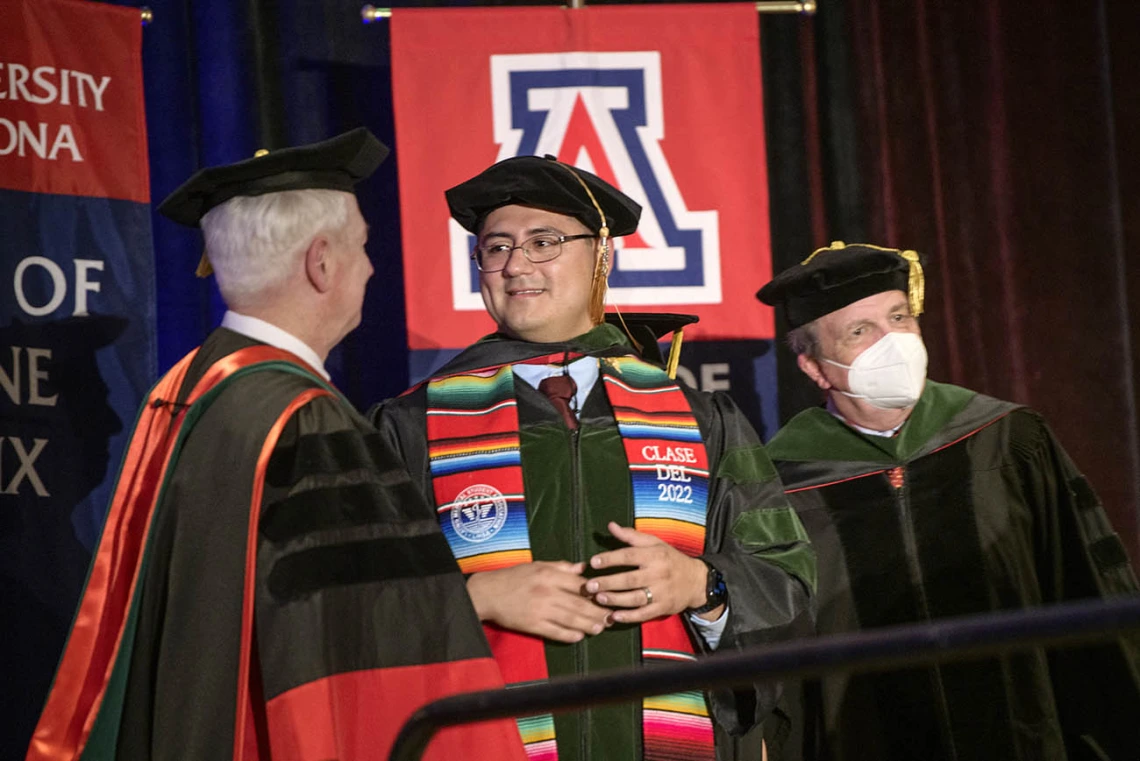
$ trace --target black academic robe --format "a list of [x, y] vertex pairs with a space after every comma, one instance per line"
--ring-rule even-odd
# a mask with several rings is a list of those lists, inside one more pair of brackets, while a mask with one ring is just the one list
[[[806, 410], [787, 424], [768, 445], [790, 498], [813, 542], [819, 559], [818, 633], [827, 634], [1135, 592], [1137, 581], [1094, 493], [1037, 412], [954, 387], [931, 382], [896, 438], [861, 435], [821, 408]], [[837, 675], [804, 684], [802, 704], [790, 706], [800, 738], [770, 758], [824, 759], [1049, 761], [1140, 758], [1140, 663], [1135, 639], [1122, 639], [1102, 646], [1013, 652], [998, 658], [861, 676]]]
[[[811, 631], [810, 591], [814, 583], [814, 560], [801, 526], [787, 503], [768, 456], [750, 424], [727, 395], [697, 392], [680, 383], [698, 424], [708, 453], [710, 476], [705, 558], [723, 573], [728, 588], [729, 618], [717, 652], [731, 652]], [[516, 377], [521, 452], [532, 554], [536, 560], [584, 561], [596, 553], [622, 546], [608, 534], [607, 521], [632, 526], [633, 507], [628, 464], [602, 381], [598, 380], [581, 409], [579, 430], [571, 434], [547, 397]], [[622, 761], [640, 758], [641, 706], [632, 703], [555, 716], [560, 761], [588, 758]], [[602, 357], [630, 355], [632, 350], [619, 329], [604, 325], [566, 344], [534, 344], [494, 334], [473, 345], [436, 373], [440, 376], [566, 352]], [[427, 448], [425, 422], [426, 386], [383, 404], [371, 413], [385, 440], [393, 446], [428, 499], [433, 495]], [[607, 669], [640, 666], [639, 626], [616, 626], [573, 645], [546, 642], [546, 658], [550, 675], [580, 675]], [[744, 693], [713, 693], [710, 703], [719, 726], [734, 734], [743, 734], [766, 715], [778, 695], [778, 685], [766, 684]], [[730, 758], [732, 739], [720, 738], [717, 753]], [[759, 758], [758, 732], [749, 756]], [[705, 644], [695, 632], [691, 638], [699, 651]]]
[[[83, 758], [202, 761], [235, 757], [235, 725], [246, 726], [245, 758], [306, 760], [379, 758], [415, 705], [450, 693], [502, 685], [460, 576], [437, 524], [424, 518], [426, 506], [398, 460], [363, 417], [290, 354], [274, 369], [236, 375], [206, 403], [183, 407], [192, 388], [216, 362], [233, 362], [239, 351], [264, 345], [220, 328], [199, 348], [176, 395], [149, 403], [172, 417], [187, 415], [175, 465], [167, 474], [150, 523], [127, 635]], [[486, 742], [508, 758], [522, 752], [512, 725], [502, 721], [432, 746], [436, 758], [451, 756], [470, 743]], [[251, 651], [242, 663], [243, 601], [253, 612]], [[243, 675], [248, 675], [249, 705], [237, 705]], [[251, 534], [251, 503], [260, 505], [256, 532]], [[266, 450], [266, 438], [280, 433], [273, 448]], [[317, 395], [296, 407], [300, 394]], [[45, 714], [40, 725], [60, 718]]]

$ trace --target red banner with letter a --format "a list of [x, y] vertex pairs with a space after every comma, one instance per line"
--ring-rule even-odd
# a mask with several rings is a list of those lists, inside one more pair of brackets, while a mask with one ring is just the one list
[[469, 256], [475, 239], [450, 220], [443, 191], [509, 156], [549, 154], [598, 174], [643, 205], [639, 231], [617, 241], [608, 301], [628, 311], [673, 311], [699, 314], [700, 322], [685, 334], [709, 340], [773, 338], [772, 311], [760, 307], [752, 295], [771, 275], [758, 20], [751, 3], [699, 5], [394, 10], [391, 24], [394, 100], [401, 201], [408, 331], [411, 349], [460, 349], [495, 328], [483, 310], [476, 269]]

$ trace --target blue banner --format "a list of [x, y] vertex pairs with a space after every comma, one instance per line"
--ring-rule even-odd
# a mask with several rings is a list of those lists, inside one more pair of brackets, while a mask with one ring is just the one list
[[0, 758], [22, 758], [66, 637], [137, 406], [155, 377], [154, 275], [141, 69], [141, 27], [137, 9], [56, 0], [4, 0], [0, 36], [0, 298], [0, 638], [0, 716]]

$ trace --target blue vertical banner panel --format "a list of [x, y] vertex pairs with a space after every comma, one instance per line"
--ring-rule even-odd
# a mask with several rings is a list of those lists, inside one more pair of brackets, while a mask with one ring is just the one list
[[0, 462], [0, 672], [4, 675], [0, 698], [0, 758], [22, 758], [70, 624], [136, 409], [155, 375], [154, 318], [154, 275], [141, 66], [141, 27], [138, 10], [71, 0], [0, 0], [0, 181]]
[[[694, 388], [707, 392], [721, 391], [727, 393], [750, 421], [762, 440], [767, 441], [779, 427], [777, 396], [775, 342], [771, 340], [747, 341], [684, 341], [677, 376]], [[669, 344], [661, 344], [662, 355], [668, 356]]]

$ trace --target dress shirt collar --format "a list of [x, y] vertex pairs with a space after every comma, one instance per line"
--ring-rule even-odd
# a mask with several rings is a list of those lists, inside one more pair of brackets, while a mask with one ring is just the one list
[[326, 380], [330, 380], [330, 376], [325, 367], [323, 362], [314, 350], [295, 336], [263, 320], [231, 311], [226, 311], [221, 326], [250, 338], [296, 355], [315, 370]]

